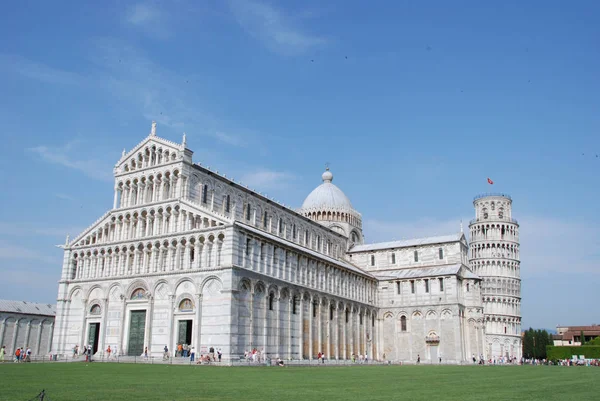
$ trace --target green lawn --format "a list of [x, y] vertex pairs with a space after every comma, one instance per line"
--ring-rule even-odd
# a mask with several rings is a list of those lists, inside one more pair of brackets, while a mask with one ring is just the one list
[[378, 366], [318, 367], [228, 367], [150, 365], [91, 363], [48, 363], [44, 364], [0, 364], [0, 400], [29, 400], [44, 388], [51, 401], [84, 400], [219, 400], [350, 400], [541, 400], [585, 400], [600, 399], [600, 368], [584, 367], [502, 366]]

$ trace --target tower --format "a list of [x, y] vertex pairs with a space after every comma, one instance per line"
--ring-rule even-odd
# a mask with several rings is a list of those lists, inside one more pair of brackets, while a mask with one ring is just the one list
[[519, 224], [512, 216], [512, 198], [504, 194], [485, 194], [475, 197], [473, 202], [477, 216], [469, 223], [470, 235], [469, 259], [472, 271], [482, 278], [482, 296], [485, 325], [485, 344], [486, 358], [515, 357], [520, 359], [522, 354], [521, 337], [521, 290], [520, 269]]

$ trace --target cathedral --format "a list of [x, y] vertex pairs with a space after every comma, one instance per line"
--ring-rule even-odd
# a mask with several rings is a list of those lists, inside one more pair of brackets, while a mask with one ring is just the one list
[[53, 354], [69, 354], [75, 345], [91, 344], [94, 353], [102, 354], [108, 346], [121, 355], [141, 355], [147, 347], [151, 355], [161, 356], [165, 345], [172, 351], [177, 344], [188, 344], [201, 354], [210, 348], [221, 349], [224, 363], [238, 362], [246, 350], [259, 349], [270, 358], [308, 360], [323, 352], [327, 359], [351, 359], [353, 355], [368, 355], [368, 359], [430, 363], [472, 363], [472, 358], [521, 357], [520, 300], [519, 225], [512, 217], [512, 200], [506, 195], [487, 195], [474, 199], [476, 218], [469, 225], [471, 244], [462, 232], [444, 236], [365, 244], [361, 216], [341, 189], [333, 183], [334, 175], [328, 168], [321, 176], [322, 181], [306, 198], [298, 210], [291, 209], [207, 167], [194, 163], [184, 135], [182, 144], [157, 137], [154, 122], [149, 135], [129, 152], [124, 152], [114, 168], [115, 186], [113, 207], [79, 235], [65, 243], [52, 346]]

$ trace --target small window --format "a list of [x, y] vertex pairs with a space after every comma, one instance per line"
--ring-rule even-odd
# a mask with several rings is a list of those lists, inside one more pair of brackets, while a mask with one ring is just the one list
[[316, 318], [317, 314], [317, 303], [315, 302], [314, 301], [312, 305], [313, 309], [312, 312], [313, 318]]
[[376, 316], [372, 315], [371, 324], [372, 322], [372, 327], [376, 326], [375, 325], [375, 317]]
[[439, 278], [440, 293], [441, 292], [445, 291], [444, 290], [444, 283], [443, 278]]
[[359, 324], [362, 325], [363, 325], [363, 316], [361, 313], [359, 316]]
[[207, 203], [208, 193], [208, 186], [206, 183], [203, 187], [202, 196], [202, 203], [205, 204]]
[[278, 223], [278, 227], [279, 225], [278, 229], [279, 235], [282, 235], [283, 231], [283, 222], [282, 218], [279, 218]]
[[348, 323], [349, 321], [349, 312], [346, 308], [345, 313], [345, 322]]
[[268, 213], [265, 211], [263, 215], [263, 227], [266, 228], [267, 228], [268, 224]]
[[293, 297], [292, 308], [292, 314], [295, 315], [297, 314], [297, 297], [295, 296]]
[[414, 261], [417, 262], [418, 262], [418, 251], [415, 250], [414, 253]]
[[249, 256], [250, 254], [251, 239], [247, 238], [249, 239], [246, 239], [246, 256]]
[[308, 246], [309, 242], [309, 234], [308, 230], [306, 231], [305, 232], [304, 241], [304, 245], [307, 246]]
[[251, 219], [251, 208], [250, 204], [247, 204], [246, 209], [246, 220], [250, 221]]
[[188, 312], [193, 310], [193, 305], [192, 301], [188, 298], [186, 298], [181, 301], [179, 305], [179, 310], [183, 312]]
[[269, 296], [269, 310], [272, 311], [273, 309], [274, 298], [274, 294], [272, 292]]
[[395, 253], [392, 253], [391, 256], [391, 262], [392, 264], [396, 264], [396, 257]]
[[504, 327], [504, 334], [507, 334], [507, 329], [508, 328]]
[[406, 332], [407, 331], [407, 327], [406, 316], [401, 316], [401, 330], [402, 332]]
[[292, 229], [292, 234], [293, 240], [296, 240], [297, 236], [297, 233], [296, 226], [297, 225], [293, 224]]
[[414, 294], [415, 292], [415, 281], [413, 280], [410, 281], [411, 287], [411, 293]]
[[469, 292], [469, 283], [467, 283], [466, 286], [466, 291]]
[[401, 283], [399, 280], [396, 284], [397, 290], [397, 294], [401, 294]]
[[442, 260], [444, 256], [443, 252], [443, 248], [439, 248], [438, 252], [439, 254], [439, 259]]
[[371, 255], [371, 266], [375, 266], [375, 256], [373, 255]]
[[330, 320], [333, 320], [334, 316], [334, 308], [335, 307], [331, 306], [330, 311], [330, 317], [329, 315]]
[[225, 201], [225, 212], [228, 213], [230, 212], [230, 195], [227, 195]]
[[424, 280], [425, 286], [425, 292], [428, 293], [429, 293], [429, 280], [427, 279]]
[[265, 244], [263, 243], [261, 243], [260, 252], [260, 260], [263, 261], [264, 261], [265, 257]]

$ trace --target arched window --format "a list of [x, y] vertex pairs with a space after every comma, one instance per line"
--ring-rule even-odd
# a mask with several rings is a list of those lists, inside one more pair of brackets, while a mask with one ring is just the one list
[[375, 266], [375, 256], [373, 255], [371, 255], [370, 262], [371, 266]]
[[202, 203], [206, 204], [207, 203], [208, 193], [208, 186], [206, 183], [204, 186], [203, 184], [202, 199]]
[[263, 227], [266, 228], [267, 228], [268, 224], [268, 213], [265, 211], [263, 215]]
[[274, 298], [274, 294], [272, 293], [270, 293], [269, 298], [269, 310], [272, 311], [273, 309]]
[[228, 213], [230, 212], [230, 195], [227, 195], [225, 201], [225, 212]]
[[293, 297], [292, 310], [292, 314], [295, 315], [297, 314], [297, 297], [295, 296]]
[[193, 310], [193, 305], [192, 301], [188, 298], [186, 298], [181, 301], [179, 305], [179, 310], [183, 312], [189, 312]]
[[293, 224], [292, 229], [292, 234], [293, 240], [296, 240], [297, 238], [297, 233], [296, 226], [297, 225]]
[[444, 283], [443, 278], [439, 278], [440, 293], [441, 292], [445, 291], [444, 290]]
[[132, 293], [131, 298], [132, 300], [145, 299], [146, 297], [146, 292], [144, 289], [140, 288], [138, 288]]
[[443, 258], [443, 248], [439, 248], [438, 253], [439, 251], [439, 259], [442, 260]]
[[278, 223], [278, 229], [279, 235], [282, 235], [283, 231], [283, 222], [282, 218], [279, 218]]
[[251, 208], [250, 204], [247, 204], [246, 207], [246, 220], [250, 221], [251, 219]]
[[391, 262], [392, 264], [396, 264], [396, 257], [395, 253], [392, 253], [391, 256]]
[[401, 320], [400, 318], [401, 324], [401, 330], [402, 332], [406, 332], [407, 331], [407, 327], [406, 316], [401, 316]]
[[396, 283], [397, 287], [397, 294], [401, 294], [401, 282], [399, 281]]
[[96, 304], [94, 304], [90, 309], [90, 314], [93, 315], [100, 315], [101, 313], [101, 309], [100, 305]]
[[418, 252], [416, 249], [414, 252], [414, 262], [418, 262]]

